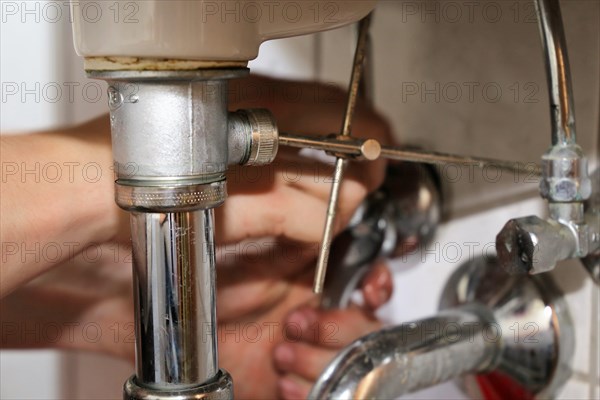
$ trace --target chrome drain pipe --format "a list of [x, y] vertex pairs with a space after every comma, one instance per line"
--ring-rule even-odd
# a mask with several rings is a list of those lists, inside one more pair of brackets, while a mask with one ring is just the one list
[[136, 343], [137, 379], [145, 385], [162, 389], [185, 388], [209, 381], [217, 375], [218, 368], [217, 351], [217, 340], [211, 329], [216, 324], [215, 281], [215, 262], [213, 232], [213, 210], [201, 210], [190, 212], [168, 213], [132, 213], [131, 226], [133, 250], [135, 317], [136, 332], [139, 339]]

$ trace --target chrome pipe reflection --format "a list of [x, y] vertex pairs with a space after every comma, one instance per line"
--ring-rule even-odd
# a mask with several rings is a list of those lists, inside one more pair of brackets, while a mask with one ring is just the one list
[[341, 352], [323, 373], [310, 393], [309, 399], [390, 399], [455, 378], [470, 372], [482, 372], [491, 366], [500, 353], [500, 342], [486, 340], [483, 332], [491, 323], [478, 312], [466, 308], [443, 312], [434, 317], [382, 330], [359, 339]]
[[574, 103], [573, 96], [569, 62], [559, 0], [537, 0], [535, 1], [542, 41], [544, 47], [551, 108], [552, 134], [552, 145], [558, 145], [574, 144], [576, 142], [575, 131]]
[[310, 394], [309, 399], [392, 399], [460, 376], [471, 398], [482, 398], [484, 391], [498, 398], [554, 398], [557, 392], [570, 376], [570, 367], [574, 346], [573, 323], [561, 293], [548, 276], [529, 277], [513, 276], [506, 273], [494, 258], [476, 258], [461, 265], [450, 277], [442, 294], [440, 306], [443, 310], [434, 317], [381, 330], [359, 339], [344, 349], [323, 372]]
[[582, 258], [588, 255], [594, 246], [593, 233], [585, 218], [584, 211], [584, 201], [590, 197], [592, 184], [588, 172], [588, 163], [583, 150], [576, 142], [574, 104], [568, 56], [559, 0], [535, 0], [545, 58], [550, 104], [552, 145], [542, 157], [542, 178], [540, 182], [540, 195], [548, 201], [550, 219], [542, 219], [536, 216], [512, 219], [503, 228], [496, 238], [496, 248], [502, 267], [511, 273], [522, 274], [537, 274], [553, 270], [558, 262], [573, 258]]
[[213, 210], [200, 210], [192, 212], [164, 213], [131, 213], [133, 256], [136, 338], [136, 363], [137, 383], [150, 388], [167, 389], [193, 387], [213, 379], [218, 373], [216, 326], [215, 289], [215, 261], [213, 231]]

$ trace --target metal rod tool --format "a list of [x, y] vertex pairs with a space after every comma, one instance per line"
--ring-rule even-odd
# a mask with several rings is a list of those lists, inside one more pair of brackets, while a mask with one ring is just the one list
[[[341, 157], [337, 157], [335, 164], [335, 168], [333, 180], [327, 212], [325, 226], [316, 268], [316, 272], [313, 289], [314, 293], [322, 293], [330, 250], [333, 237], [333, 232], [337, 211], [337, 207], [340, 190], [347, 162], [345, 158]], [[363, 71], [363, 67], [368, 45], [368, 35], [370, 24], [370, 14], [360, 22], [359, 35], [354, 60], [348, 98], [343, 123], [341, 137], [351, 137], [351, 132], [352, 122], [359, 90], [361, 76]]]
[[382, 146], [376, 139], [366, 139], [323, 136], [308, 136], [280, 133], [279, 140], [280, 145], [298, 148], [310, 148], [324, 151], [338, 156], [342, 155], [355, 160], [376, 160], [383, 157], [392, 160], [440, 165], [451, 164], [458, 164], [464, 166], [475, 166], [479, 168], [494, 167], [502, 170], [517, 171], [541, 176], [541, 168], [537, 163], [531, 162], [527, 163], [479, 157], [467, 156], [390, 146]]

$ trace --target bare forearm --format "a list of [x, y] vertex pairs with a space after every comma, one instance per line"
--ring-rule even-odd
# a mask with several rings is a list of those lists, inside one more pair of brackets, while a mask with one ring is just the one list
[[91, 243], [109, 240], [114, 233], [118, 218], [113, 199], [110, 142], [108, 138], [108, 125], [103, 118], [72, 129], [61, 131], [15, 136], [3, 136], [0, 140], [2, 156], [1, 214], [0, 231], [2, 238], [2, 259], [0, 287], [0, 298], [48, 269], [80, 252]]

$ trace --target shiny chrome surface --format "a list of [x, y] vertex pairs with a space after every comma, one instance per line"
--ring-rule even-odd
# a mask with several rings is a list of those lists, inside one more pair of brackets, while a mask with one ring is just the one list
[[477, 381], [480, 387], [484, 386], [501, 398], [553, 398], [572, 373], [570, 367], [575, 344], [574, 326], [562, 294], [548, 275], [530, 276], [515, 276], [507, 274], [498, 264], [496, 259], [477, 258], [461, 266], [449, 279], [440, 300], [440, 308], [444, 309], [471, 303], [482, 305], [488, 308], [493, 314], [497, 330], [501, 335], [500, 355], [495, 365], [494, 370], [482, 375], [465, 377], [464, 379]]
[[[274, 117], [271, 112], [265, 109], [248, 109], [246, 110], [239, 110], [235, 113], [230, 114], [229, 123], [230, 151], [236, 147], [231, 139], [239, 137], [244, 138], [244, 157], [239, 161], [234, 162], [241, 165], [256, 166], [267, 165], [273, 162], [278, 152], [279, 140], [278, 141], [279, 134], [277, 124]], [[232, 159], [228, 160], [232, 165]]]
[[231, 376], [225, 371], [220, 369], [215, 379], [204, 384], [192, 388], [182, 389], [176, 388], [168, 390], [157, 390], [139, 385], [134, 375], [125, 382], [123, 390], [124, 400], [219, 400], [229, 400], [233, 398], [233, 382]]
[[136, 338], [136, 379], [140, 386], [161, 390], [185, 389], [197, 386], [213, 379], [218, 373], [215, 303], [215, 260], [213, 230], [213, 210], [201, 210], [199, 211], [162, 214], [156, 213], [131, 213], [131, 224], [133, 255]]
[[583, 264], [596, 284], [600, 284], [600, 166], [591, 174], [593, 189], [592, 196], [585, 202], [585, 216], [587, 223], [590, 228], [590, 243], [589, 254], [581, 260]]
[[122, 208], [129, 211], [148, 212], [173, 212], [192, 211], [198, 209], [214, 208], [220, 205], [224, 202], [227, 195], [227, 191], [226, 180], [202, 184], [192, 184], [188, 182], [187, 184], [176, 185], [163, 183], [161, 186], [147, 186], [127, 185], [120, 183], [116, 183], [115, 199], [117, 204]]
[[124, 399], [219, 399], [232, 398], [231, 378], [227, 375], [214, 384], [218, 373], [217, 336], [215, 300], [215, 264], [213, 208], [223, 203], [227, 197], [225, 175], [229, 164], [259, 165], [271, 162], [277, 153], [277, 126], [267, 110], [252, 110], [228, 113], [227, 79], [247, 75], [247, 69], [211, 69], [205, 70], [153, 71], [87, 71], [90, 77], [107, 80], [116, 181], [116, 203], [131, 213], [133, 252], [136, 337], [136, 375], [125, 384]]
[[[514, 277], [503, 271], [494, 259], [476, 259], [461, 266], [450, 278], [443, 293], [440, 307], [444, 310], [434, 317], [382, 330], [363, 337], [344, 349], [325, 370], [310, 393], [310, 399], [336, 399], [391, 398], [461, 376], [475, 380], [499, 398], [515, 398], [552, 397], [570, 375], [569, 366], [574, 347], [573, 324], [559, 292], [548, 277]], [[481, 397], [480, 393], [472, 395]]]
[[380, 256], [390, 221], [385, 217], [389, 215], [386, 200], [380, 190], [367, 197], [354, 216], [349, 227], [337, 236], [332, 243], [328, 265], [329, 274], [324, 283], [320, 306], [324, 309], [343, 309], [348, 307], [353, 293], [364, 276], [369, 270], [373, 261]]
[[[161, 399], [165, 398], [184, 399], [179, 393], [185, 391], [190, 396], [205, 394], [207, 386], [218, 375], [215, 294], [215, 264], [212, 208], [221, 204], [226, 198], [225, 175], [230, 156], [229, 139], [226, 79], [246, 75], [247, 69], [235, 70], [177, 71], [88, 71], [89, 76], [107, 80], [116, 181], [116, 200], [118, 205], [131, 212], [136, 338], [136, 376], [126, 384], [125, 398]], [[232, 397], [232, 391], [213, 386], [220, 396]]]
[[407, 244], [418, 246], [423, 246], [433, 239], [438, 226], [444, 215], [444, 197], [445, 189], [441, 177], [435, 169], [424, 164], [412, 163], [389, 163], [386, 179], [382, 187], [385, 197], [394, 205], [390, 209], [390, 226], [388, 230], [387, 239], [383, 246], [383, 255], [387, 257], [398, 257], [407, 251]]
[[[324, 230], [317, 262], [313, 287], [313, 291], [318, 294], [322, 292], [326, 274], [329, 255], [333, 238], [333, 229], [336, 217], [339, 194], [341, 187], [347, 162], [344, 158], [338, 157], [335, 163], [335, 168], [328, 205]], [[361, 20], [360, 24], [360, 28], [353, 65], [348, 97], [341, 135], [347, 137], [351, 135], [351, 129], [364, 63], [367, 52], [370, 23], [371, 19], [369, 15]]]
[[[483, 316], [472, 310], [463, 309], [444, 312], [434, 317], [382, 330], [361, 338], [343, 350], [325, 370], [310, 393], [309, 399], [392, 399], [404, 394], [442, 382], [468, 372], [485, 370], [493, 363], [498, 350], [499, 342], [485, 341], [484, 330], [489, 323]], [[472, 332], [461, 331], [465, 327], [472, 327]], [[452, 340], [447, 336], [447, 332], [451, 332]]]
[[228, 141], [227, 80], [184, 80], [180, 76], [176, 79], [162, 80], [146, 78], [132, 78], [127, 81], [109, 80], [109, 106], [111, 110], [111, 127], [114, 159], [118, 183], [133, 185], [155, 186], [189, 179], [192, 184], [213, 182], [223, 180], [228, 164]]
[[551, 107], [552, 135], [552, 145], [560, 144], [564, 145], [576, 142], [575, 128], [574, 105], [569, 62], [559, 0], [536, 0], [535, 3], [543, 47], [546, 54], [546, 67]]
[[587, 160], [581, 148], [576, 142], [574, 104], [566, 43], [559, 0], [535, 0], [539, 25], [545, 56], [552, 127], [552, 146], [542, 157], [542, 178], [540, 182], [540, 195], [548, 201], [550, 218], [546, 220], [533, 216], [510, 220], [497, 236], [496, 247], [501, 265], [510, 272], [536, 274], [552, 270], [559, 261], [568, 259], [585, 257], [595, 246], [595, 227], [589, 225], [584, 214], [584, 202], [591, 195], [592, 189]]
[[[587, 161], [580, 147], [576, 142], [574, 101], [566, 42], [560, 5], [559, 0], [536, 0], [535, 2], [542, 42], [544, 48], [550, 105], [552, 146], [542, 158], [543, 166], [543, 178], [540, 184], [540, 189], [542, 196], [551, 202], [562, 202], [579, 203], [588, 198], [591, 192], [591, 183], [588, 176]], [[581, 205], [576, 203], [573, 207]]]
[[188, 70], [183, 69], [178, 70], [136, 69], [123, 69], [114, 70], [86, 70], [87, 76], [92, 79], [99, 79], [109, 81], [115, 81], [128, 82], [140, 80], [147, 81], [169, 81], [173, 80], [188, 81], [194, 80], [198, 81], [202, 81], [222, 79], [233, 79], [243, 77], [248, 75], [250, 69], [244, 68], [207, 68]]
[[498, 235], [496, 241], [496, 248], [501, 265], [507, 272], [515, 274], [536, 274], [552, 270], [558, 262], [570, 258], [576, 257], [577, 244], [574, 233], [568, 226], [552, 220], [545, 220], [535, 216], [529, 216], [508, 221]]
[[346, 308], [349, 304], [351, 296], [361, 279], [368, 271], [372, 263], [379, 257], [395, 257], [407, 252], [407, 242], [412, 246], [420, 246], [426, 244], [433, 237], [442, 214], [442, 198], [439, 178], [433, 169], [421, 164], [409, 163], [395, 163], [388, 166], [385, 181], [377, 191], [368, 196], [353, 217], [348, 228], [335, 238], [332, 244], [329, 263], [329, 277], [325, 282], [324, 289], [321, 299], [321, 307], [326, 309], [339, 308]]

